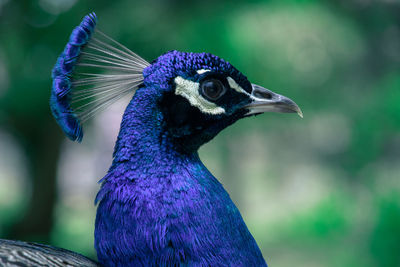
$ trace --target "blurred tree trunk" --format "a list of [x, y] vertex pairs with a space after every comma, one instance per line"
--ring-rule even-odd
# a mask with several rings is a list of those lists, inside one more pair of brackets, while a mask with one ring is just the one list
[[14, 120], [20, 143], [25, 149], [29, 166], [31, 187], [31, 196], [25, 211], [21, 218], [10, 230], [8, 238], [48, 243], [50, 239], [50, 234], [53, 224], [55, 205], [57, 198], [57, 189], [56, 172], [61, 142], [63, 139], [59, 129], [49, 113], [47, 114], [39, 121], [28, 120], [20, 118]]

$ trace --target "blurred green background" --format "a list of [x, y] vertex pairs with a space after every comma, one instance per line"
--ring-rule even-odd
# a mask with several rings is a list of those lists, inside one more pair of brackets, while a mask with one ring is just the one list
[[86, 135], [81, 145], [66, 140], [50, 114], [48, 102], [51, 85], [50, 72], [70, 33], [85, 14], [95, 11], [99, 18], [99, 28], [149, 61], [170, 50], [214, 53], [230, 61], [253, 82], [294, 99], [304, 111], [304, 119], [288, 114], [267, 114], [237, 122], [200, 150], [200, 155], [211, 171], [224, 185], [237, 205], [270, 266], [400, 266], [400, 0], [362, 0], [212, 1], [154, 0], [146, 1], [0, 0], [0, 237], [43, 242], [73, 250], [95, 258], [93, 239], [95, 208], [93, 201], [99, 186], [97, 182], [105, 173], [111, 161], [112, 151], [126, 100], [118, 103], [86, 125]]

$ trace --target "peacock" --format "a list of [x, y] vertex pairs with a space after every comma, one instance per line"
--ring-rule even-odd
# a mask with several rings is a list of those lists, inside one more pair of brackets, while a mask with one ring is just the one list
[[202, 163], [198, 154], [199, 147], [214, 138], [219, 132], [240, 119], [267, 112], [297, 113], [302, 116], [301, 110], [294, 101], [248, 81], [245, 75], [228, 62], [212, 54], [171, 51], [165, 53], [150, 63], [97, 29], [97, 16], [93, 13], [84, 17], [80, 25], [74, 29], [52, 72], [53, 81], [50, 100], [51, 111], [66, 136], [80, 143], [84, 133], [82, 124], [117, 100], [129, 94], [133, 95], [124, 113], [114, 151], [112, 164], [107, 173], [100, 181], [101, 186], [95, 200], [97, 211], [95, 223], [95, 247], [99, 263], [72, 252], [44, 245], [4, 240], [0, 240], [0, 266], [198, 266], [267, 266], [260, 250], [244, 222], [239, 211], [223, 187]]

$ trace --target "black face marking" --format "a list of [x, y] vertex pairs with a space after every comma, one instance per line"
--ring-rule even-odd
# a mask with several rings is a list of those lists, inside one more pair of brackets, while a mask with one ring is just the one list
[[166, 93], [160, 103], [160, 106], [164, 116], [164, 120], [166, 124], [165, 129], [169, 131], [173, 137], [178, 137], [187, 136], [197, 131], [202, 130], [205, 125], [207, 121], [207, 116], [191, 105], [190, 104], [187, 99], [181, 96], [170, 93]]
[[[247, 112], [243, 107], [252, 101], [248, 93], [236, 88], [231, 88], [229, 79], [233, 80], [232, 73], [218, 73], [209, 71], [198, 73], [196, 70], [196, 74], [188, 77], [187, 73], [180, 74], [174, 78], [174, 90], [165, 92], [159, 103], [160, 109], [163, 115], [163, 131], [176, 145], [176, 147], [183, 151], [194, 151], [217, 135], [222, 130], [239, 119], [244, 117]], [[242, 84], [247, 84], [242, 81]]]
[[244, 111], [229, 115], [223, 114], [216, 115], [212, 114], [206, 114], [202, 112], [196, 107], [192, 106], [187, 99], [179, 95], [175, 95], [174, 93], [166, 93], [158, 104], [163, 115], [163, 129], [175, 144], [177, 148], [183, 151], [193, 151], [197, 149], [204, 143], [209, 141], [219, 133], [222, 130], [240, 118], [244, 116]]

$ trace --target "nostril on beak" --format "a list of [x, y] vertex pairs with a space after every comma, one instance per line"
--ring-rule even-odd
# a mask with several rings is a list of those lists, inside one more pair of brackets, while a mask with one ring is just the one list
[[272, 94], [264, 89], [265, 90], [261, 90], [257, 87], [253, 89], [252, 95], [257, 98], [266, 99], [270, 100], [273, 97]]

